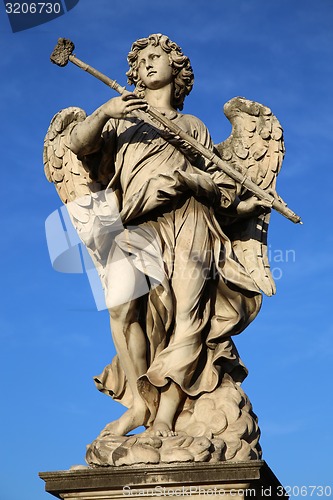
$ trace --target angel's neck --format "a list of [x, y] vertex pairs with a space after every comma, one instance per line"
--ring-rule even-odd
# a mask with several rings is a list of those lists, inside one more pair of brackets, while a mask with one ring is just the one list
[[151, 89], [145, 88], [145, 98], [150, 105], [157, 109], [161, 111], [175, 111], [175, 110], [171, 103], [172, 101], [173, 87], [172, 85], [168, 85], [164, 87], [159, 89]]

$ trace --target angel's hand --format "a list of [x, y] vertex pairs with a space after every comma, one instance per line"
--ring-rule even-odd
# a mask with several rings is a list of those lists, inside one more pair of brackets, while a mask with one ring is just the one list
[[83, 121], [76, 125], [71, 132], [69, 140], [69, 146], [72, 152], [79, 156], [84, 156], [95, 152], [99, 149], [101, 142], [101, 134], [104, 127], [110, 118], [123, 118], [128, 114], [136, 110], [146, 110], [148, 105], [144, 100], [139, 98], [133, 93], [127, 92], [121, 96], [111, 99], [101, 106]]
[[237, 214], [242, 216], [246, 215], [253, 215], [263, 213], [267, 208], [271, 208], [272, 204], [268, 201], [264, 200], [260, 200], [255, 196], [253, 195], [245, 200], [239, 201], [236, 206], [236, 210]]
[[267, 193], [271, 195], [274, 199], [283, 204], [286, 206], [287, 206], [287, 204], [278, 194], [274, 188], [270, 188], [266, 190]]
[[137, 110], [146, 110], [148, 105], [147, 102], [140, 98], [134, 93], [126, 93], [119, 97], [112, 98], [99, 108], [100, 112], [105, 114], [106, 117], [111, 118], [119, 119], [123, 118], [130, 113]]

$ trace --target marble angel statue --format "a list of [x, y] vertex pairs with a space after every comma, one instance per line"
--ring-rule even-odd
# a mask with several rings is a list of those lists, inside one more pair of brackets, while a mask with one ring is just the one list
[[112, 335], [117, 355], [95, 380], [97, 388], [128, 408], [120, 418], [107, 424], [96, 442], [89, 463], [104, 463], [96, 443], [123, 442], [129, 432], [142, 425], [147, 429], [142, 435], [151, 442], [175, 438], [185, 454], [184, 436], [199, 440], [200, 453], [194, 452], [193, 457], [208, 457], [213, 442], [221, 460], [259, 458], [260, 453], [258, 424], [250, 404], [240, 385], [247, 373], [234, 344], [234, 337], [242, 332], [256, 317], [261, 307], [263, 293], [269, 296], [276, 292], [267, 257], [267, 233], [270, 215], [270, 207], [219, 169], [217, 165], [194, 153], [145, 116], [148, 105], [152, 106], [233, 167], [246, 173], [262, 189], [273, 192], [284, 155], [282, 127], [269, 108], [237, 96], [225, 104], [224, 111], [233, 126], [230, 138], [215, 146], [206, 127], [196, 116], [180, 113], [193, 84], [193, 71], [189, 60], [177, 44], [162, 34], [153, 34], [134, 43], [128, 56], [128, 81], [136, 90], [111, 99], [88, 116], [82, 109], [73, 107], [62, 110], [53, 118], [45, 139], [44, 158], [46, 176], [56, 187], [62, 201], [67, 205], [73, 224], [89, 252], [100, 275], [110, 316]]

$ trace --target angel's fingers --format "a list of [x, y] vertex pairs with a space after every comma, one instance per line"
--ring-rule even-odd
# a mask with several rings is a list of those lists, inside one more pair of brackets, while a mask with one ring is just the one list
[[272, 206], [272, 202], [271, 202], [267, 200], [257, 200], [259, 201], [255, 204], [263, 207], [270, 207]]
[[127, 103], [126, 102], [126, 107], [129, 108], [147, 107], [148, 105], [146, 101], [142, 100], [134, 100], [136, 101], [131, 101]]
[[125, 113], [130, 113], [137, 110], [146, 110], [147, 108], [147, 103], [143, 102], [137, 102], [139, 103], [135, 103], [127, 104], [125, 108]]
[[147, 102], [143, 99], [139, 97], [136, 94], [132, 93], [128, 93], [130, 94], [126, 94], [122, 95], [122, 100], [125, 101], [128, 106], [131, 105], [135, 104], [146, 105], [147, 107]]
[[262, 199], [260, 199], [255, 196], [253, 196], [253, 206], [256, 207], [271, 207], [272, 205], [272, 203], [270, 201]]
[[122, 100], [126, 101], [134, 99], [139, 99], [139, 98], [135, 93], [131, 92], [127, 92], [127, 93], [122, 94], [121, 99], [122, 97]]
[[275, 189], [269, 188], [267, 191], [270, 195], [274, 197], [275, 200], [286, 206], [287, 206], [287, 204], [278, 194]]
[[275, 198], [275, 200], [276, 200], [285, 205], [287, 205], [283, 200], [278, 194], [276, 190], [274, 188], [270, 188], [268, 189], [267, 190], [268, 194], [269, 194]]

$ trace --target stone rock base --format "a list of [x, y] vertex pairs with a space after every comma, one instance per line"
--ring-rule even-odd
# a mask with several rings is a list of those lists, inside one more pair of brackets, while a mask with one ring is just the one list
[[190, 498], [194, 500], [206, 500], [210, 498], [230, 500], [265, 499], [277, 500], [282, 498], [287, 499], [282, 486], [265, 462], [260, 460], [255, 460], [246, 462], [232, 462], [212, 464], [198, 463], [135, 466], [103, 467], [93, 468], [85, 467], [75, 468], [65, 471], [43, 472], [39, 475], [45, 482], [46, 491], [58, 498], [66, 500], [112, 500], [139, 499], [176, 500], [180, 497]]
[[233, 381], [229, 375], [225, 374], [221, 384], [214, 392], [204, 394], [196, 398], [187, 398], [184, 406], [175, 419], [175, 429], [177, 436], [164, 438], [156, 437], [149, 433], [149, 429], [144, 433], [128, 436], [116, 436], [112, 434], [112, 422], [106, 426], [97, 438], [87, 447], [86, 462], [91, 466], [124, 466], [181, 462], [222, 462], [229, 461], [238, 462], [256, 460], [260, 460], [262, 455], [259, 442], [260, 432], [256, 416], [252, 410], [252, 406], [247, 396], [239, 385]]

